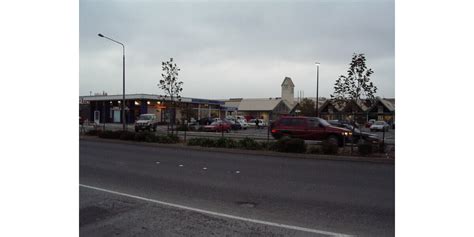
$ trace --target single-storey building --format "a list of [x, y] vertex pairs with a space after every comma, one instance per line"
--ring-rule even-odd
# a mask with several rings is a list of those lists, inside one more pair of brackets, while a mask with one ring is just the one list
[[[205, 117], [223, 117], [227, 109], [223, 107], [224, 101], [182, 97], [181, 100], [181, 106], [178, 108], [172, 108], [170, 99], [159, 95], [149, 94], [127, 94], [125, 97], [125, 115], [126, 123], [134, 123], [137, 117], [141, 114], [156, 114], [158, 119], [163, 122], [169, 122], [175, 113], [177, 122], [183, 121], [186, 117], [198, 119]], [[92, 122], [103, 123], [122, 123], [122, 110], [121, 112], [122, 95], [96, 95], [92, 96], [80, 96], [80, 103], [81, 111], [88, 111], [87, 119]], [[88, 104], [88, 109], [84, 109], [84, 104]]]

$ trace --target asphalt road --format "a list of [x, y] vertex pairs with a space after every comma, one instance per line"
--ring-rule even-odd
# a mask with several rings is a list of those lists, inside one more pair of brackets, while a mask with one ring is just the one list
[[[365, 236], [394, 236], [394, 166], [389, 164], [378, 164], [355, 162], [293, 159], [282, 157], [256, 156], [152, 147], [148, 146], [80, 140], [80, 191], [80, 236], [322, 236], [342, 234]], [[184, 206], [170, 206], [166, 203]], [[210, 211], [204, 214], [198, 210]]]

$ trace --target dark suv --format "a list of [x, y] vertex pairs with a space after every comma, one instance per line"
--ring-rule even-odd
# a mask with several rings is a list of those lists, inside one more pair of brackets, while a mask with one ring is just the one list
[[279, 139], [283, 137], [300, 138], [306, 140], [326, 140], [331, 143], [336, 143], [340, 146], [342, 146], [346, 137], [350, 137], [352, 135], [350, 130], [333, 126], [323, 119], [315, 117], [308, 117], [298, 116], [296, 117], [284, 116], [272, 123], [271, 128], [271, 134], [275, 139]]

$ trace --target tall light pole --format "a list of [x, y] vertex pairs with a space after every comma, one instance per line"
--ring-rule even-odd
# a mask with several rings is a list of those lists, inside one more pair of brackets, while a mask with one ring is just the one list
[[316, 97], [316, 117], [319, 117], [319, 69], [320, 63], [318, 62], [316, 62], [317, 70], [317, 80]]
[[123, 99], [121, 105], [122, 115], [123, 131], [127, 130], [126, 129], [125, 110], [125, 48], [124, 44], [111, 38], [110, 38], [99, 33], [98, 36], [104, 38], [105, 38], [118, 44], [122, 45], [123, 51]]

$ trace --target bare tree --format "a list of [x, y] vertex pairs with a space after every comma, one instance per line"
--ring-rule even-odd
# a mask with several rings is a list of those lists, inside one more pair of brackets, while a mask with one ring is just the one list
[[181, 102], [181, 98], [180, 93], [182, 92], [183, 88], [182, 89], [183, 82], [178, 80], [178, 77], [180, 69], [177, 66], [173, 61], [173, 57], [168, 61], [162, 62], [162, 69], [163, 73], [161, 74], [162, 78], [159, 82], [158, 87], [164, 91], [164, 95], [163, 98], [167, 105], [168, 109], [171, 113], [170, 121], [172, 134], [176, 117], [176, 109], [180, 106]]
[[353, 102], [356, 104], [360, 104], [362, 103], [369, 106], [375, 101], [375, 95], [377, 88], [370, 80], [370, 76], [374, 73], [373, 69], [367, 68], [366, 61], [364, 54], [353, 54], [352, 60], [349, 66], [350, 66], [347, 72], [347, 76], [341, 75], [336, 81], [334, 88], [334, 92], [331, 96], [331, 99], [340, 105], [341, 105]]

